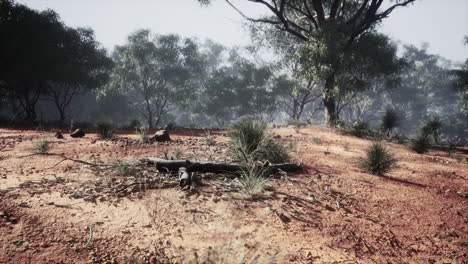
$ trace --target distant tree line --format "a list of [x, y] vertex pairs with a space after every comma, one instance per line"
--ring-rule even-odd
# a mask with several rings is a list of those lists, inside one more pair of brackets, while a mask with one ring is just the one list
[[[406, 5], [413, 1], [400, 1], [389, 9], [380, 11], [379, 6], [371, 6], [375, 1], [363, 1], [369, 5], [342, 5], [341, 1], [332, 1], [336, 6], [316, 1], [317, 5], [300, 5], [293, 1], [284, 1], [284, 9], [272, 6], [273, 16], [260, 19], [250, 19], [249, 25], [252, 37], [252, 45], [244, 48], [228, 48], [209, 40], [204, 42], [172, 34], [162, 35], [145, 30], [139, 30], [131, 34], [123, 45], [116, 46], [110, 54], [96, 41], [92, 30], [87, 28], [70, 28], [64, 24], [56, 13], [50, 10], [39, 12], [9, 0], [0, 2], [0, 113], [4, 124], [57, 121], [62, 125], [74, 121], [108, 120], [121, 124], [140, 124], [149, 127], [160, 127], [169, 123], [197, 127], [227, 127], [242, 116], [252, 116], [273, 122], [311, 122], [332, 125], [365, 121], [376, 125], [387, 110], [392, 110], [400, 117], [400, 132], [410, 133], [424, 120], [436, 116], [442, 116], [452, 133], [465, 133], [467, 120], [467, 64], [457, 65], [427, 51], [427, 47], [404, 46], [402, 56], [397, 55], [398, 46], [388, 37], [377, 31], [376, 24], [397, 7]], [[305, 24], [296, 24], [297, 11], [308, 15]], [[309, 12], [323, 13], [325, 17], [308, 16]], [[266, 52], [276, 54], [267, 60], [262, 55]], [[347, 21], [348, 26], [343, 26], [342, 21]]]

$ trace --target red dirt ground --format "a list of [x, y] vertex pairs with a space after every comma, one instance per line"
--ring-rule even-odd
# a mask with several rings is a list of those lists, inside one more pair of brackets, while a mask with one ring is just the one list
[[0, 263], [198, 263], [203, 263], [208, 254], [217, 259], [210, 263], [434, 263], [468, 263], [468, 219], [467, 192], [468, 167], [466, 149], [449, 155], [441, 150], [422, 155], [414, 153], [401, 144], [385, 143], [399, 161], [398, 166], [385, 177], [377, 177], [360, 170], [357, 161], [371, 142], [343, 134], [329, 128], [296, 128], [271, 129], [270, 134], [281, 135], [281, 140], [294, 146], [292, 160], [308, 169], [303, 173], [278, 176], [269, 180], [269, 187], [254, 199], [249, 199], [231, 187], [238, 185], [237, 181], [223, 178], [219, 175], [198, 175], [201, 180], [192, 192], [186, 193], [171, 185], [158, 189], [141, 189], [119, 197], [90, 201], [71, 195], [75, 191], [99, 180], [119, 181], [105, 171], [100, 173], [88, 166], [55, 156], [30, 155], [35, 142], [48, 139], [54, 143], [51, 153], [62, 154], [70, 158], [99, 163], [120, 160], [134, 161], [152, 156], [181, 155], [183, 159], [225, 161], [228, 139], [225, 131], [211, 131], [217, 144], [209, 145], [201, 130], [177, 130], [172, 133], [173, 143], [133, 144], [137, 135], [121, 134], [113, 141], [100, 140], [94, 133], [80, 139], [55, 139], [52, 132], [0, 129]]

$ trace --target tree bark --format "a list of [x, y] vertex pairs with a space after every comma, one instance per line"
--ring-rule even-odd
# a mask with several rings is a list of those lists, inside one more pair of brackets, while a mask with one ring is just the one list
[[[186, 160], [168, 160], [157, 158], [151, 157], [146, 160], [151, 164], [155, 164], [158, 170], [164, 172], [178, 172], [181, 167], [187, 168], [187, 172], [200, 172], [207, 173], [205, 172], [216, 173], [236, 173], [247, 170], [248, 167], [237, 164], [216, 163], [208, 162], [193, 162]], [[303, 168], [298, 165], [290, 163], [284, 163], [280, 164], [267, 164], [262, 166], [268, 170], [268, 174], [275, 173], [280, 171], [289, 172], [296, 172], [301, 170]]]

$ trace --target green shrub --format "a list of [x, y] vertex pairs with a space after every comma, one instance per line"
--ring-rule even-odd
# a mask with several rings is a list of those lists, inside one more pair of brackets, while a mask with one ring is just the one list
[[421, 135], [425, 136], [426, 137], [432, 137], [432, 140], [436, 143], [440, 142], [439, 141], [439, 132], [443, 125], [441, 121], [437, 116], [433, 116], [423, 124], [420, 130]]
[[136, 175], [138, 171], [135, 165], [129, 162], [119, 160], [112, 163], [111, 166], [112, 174], [116, 176], [123, 176], [127, 177], [134, 176]]
[[264, 189], [268, 181], [267, 171], [265, 168], [256, 166], [252, 164], [248, 166], [246, 170], [242, 171], [240, 176], [239, 181], [241, 185], [242, 191], [246, 194], [251, 197]]
[[110, 122], [104, 121], [100, 121], [96, 123], [97, 132], [100, 137], [104, 139], [112, 139], [115, 133], [115, 129], [114, 125]]
[[369, 136], [371, 131], [370, 131], [368, 123], [363, 121], [358, 121], [353, 124], [350, 131], [350, 134], [357, 137], [365, 137]]
[[52, 144], [50, 141], [44, 140], [40, 140], [42, 141], [35, 142], [33, 148], [33, 153], [38, 154], [43, 154], [47, 153], [51, 150], [52, 146]]
[[131, 129], [137, 129], [142, 127], [140, 120], [139, 120], [135, 118], [133, 119], [131, 119], [126, 126], [126, 128]]
[[414, 151], [420, 154], [422, 154], [428, 152], [431, 148], [432, 146], [430, 137], [421, 133], [417, 136], [417, 137], [410, 142], [410, 148]]
[[136, 127], [136, 133], [138, 136], [138, 141], [141, 143], [148, 143], [150, 140], [149, 131], [148, 127]]
[[392, 169], [396, 165], [396, 160], [393, 156], [385, 146], [379, 142], [375, 142], [370, 145], [366, 151], [366, 158], [361, 158], [360, 163], [361, 168], [367, 171], [372, 174], [380, 176], [384, 175]]
[[211, 131], [207, 131], [204, 135], [205, 143], [210, 146], [211, 146], [215, 145], [216, 141], [215, 142], [213, 135], [209, 132]]
[[230, 134], [231, 140], [231, 153], [234, 159], [247, 162], [254, 161], [268, 161], [272, 163], [281, 163], [287, 161], [288, 157], [285, 147], [275, 142], [266, 132], [267, 124], [262, 121], [245, 118], [233, 125], [234, 131]]
[[393, 129], [395, 129], [399, 124], [399, 118], [396, 112], [392, 110], [388, 109], [387, 109], [384, 114], [381, 121], [381, 130], [389, 136]]

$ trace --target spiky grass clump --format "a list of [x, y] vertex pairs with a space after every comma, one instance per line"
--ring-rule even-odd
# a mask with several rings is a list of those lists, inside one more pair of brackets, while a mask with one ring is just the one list
[[52, 144], [50, 141], [44, 140], [40, 140], [42, 141], [35, 142], [33, 148], [33, 153], [38, 154], [45, 154], [49, 152], [52, 148]]
[[150, 141], [149, 132], [149, 131], [148, 127], [143, 127], [144, 126], [140, 127], [136, 127], [136, 133], [138, 136], [138, 141], [141, 143], [148, 143]]
[[393, 168], [397, 162], [395, 158], [383, 144], [379, 142], [375, 142], [370, 145], [366, 151], [366, 157], [360, 160], [360, 166], [367, 171], [372, 174], [380, 176], [383, 176]]
[[436, 143], [440, 142], [439, 141], [439, 132], [443, 125], [441, 121], [437, 116], [433, 116], [428, 120], [424, 123], [420, 130], [420, 134], [426, 137], [432, 137], [432, 140]]
[[137, 169], [135, 165], [135, 164], [125, 161], [120, 161], [120, 160], [112, 163], [111, 166], [112, 174], [116, 176], [122, 176], [126, 177], [135, 176], [137, 173]]
[[399, 118], [396, 112], [390, 109], [387, 109], [384, 114], [382, 118], [381, 125], [381, 130], [389, 136], [393, 129], [394, 130], [399, 124]]
[[349, 133], [354, 136], [362, 138], [363, 137], [367, 137], [370, 133], [372, 131], [370, 131], [368, 123], [363, 121], [359, 121], [353, 124]]
[[231, 152], [234, 159], [245, 162], [256, 161], [268, 161], [272, 163], [281, 163], [288, 160], [287, 152], [285, 147], [277, 143], [266, 133], [267, 125], [266, 123], [262, 121], [244, 118], [233, 126], [234, 130], [231, 134]]
[[418, 136], [410, 142], [410, 148], [417, 153], [422, 154], [428, 152], [431, 148], [432, 146], [430, 137], [421, 133]]
[[104, 121], [100, 121], [96, 123], [97, 132], [99, 136], [103, 139], [111, 139], [114, 137], [116, 130], [114, 126], [111, 122]]
[[249, 165], [246, 170], [242, 170], [239, 180], [241, 185], [242, 191], [250, 197], [254, 196], [256, 194], [264, 189], [268, 181], [268, 176], [267, 169], [253, 165]]
[[211, 131], [207, 131], [204, 135], [205, 143], [210, 146], [212, 146], [216, 144], [216, 142], [213, 136], [210, 132]]

